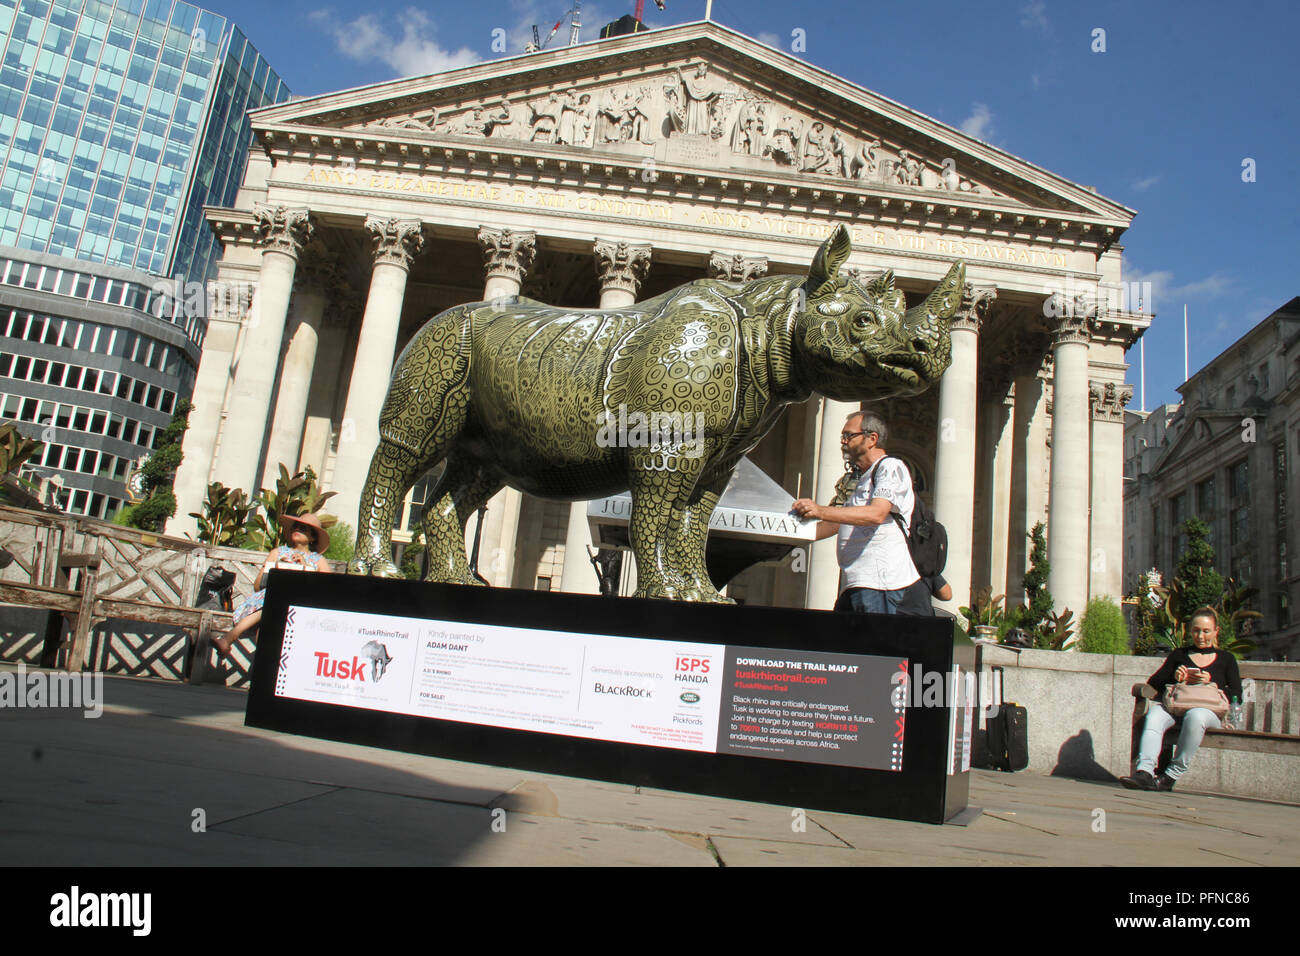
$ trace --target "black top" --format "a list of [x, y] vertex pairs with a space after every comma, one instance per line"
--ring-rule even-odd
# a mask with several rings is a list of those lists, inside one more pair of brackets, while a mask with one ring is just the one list
[[[1209, 649], [1217, 654], [1215, 658], [1207, 667], [1201, 668], [1209, 672], [1211, 681], [1224, 691], [1229, 700], [1241, 701], [1242, 687], [1238, 664], [1234, 655], [1221, 649]], [[1170, 653], [1161, 668], [1146, 682], [1162, 695], [1166, 685], [1173, 682], [1174, 673], [1179, 666], [1193, 668], [1198, 666], [1191, 659], [1190, 653], [1196, 651], [1195, 647], [1185, 646]]]

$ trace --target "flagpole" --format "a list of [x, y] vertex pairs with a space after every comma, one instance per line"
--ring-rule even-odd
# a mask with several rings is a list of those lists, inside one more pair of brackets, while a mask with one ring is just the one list
[[1188, 329], [1187, 306], [1185, 303], [1184, 308], [1184, 383], [1189, 379], [1188, 346]]
[[1146, 413], [1145, 388], [1145, 339], [1144, 337], [1139, 340], [1140, 348], [1140, 393], [1141, 408], [1142, 412]]

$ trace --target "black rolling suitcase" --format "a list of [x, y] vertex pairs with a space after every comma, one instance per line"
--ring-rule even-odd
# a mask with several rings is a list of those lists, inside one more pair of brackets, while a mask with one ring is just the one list
[[988, 724], [988, 745], [994, 767], [1004, 771], [1018, 771], [1026, 768], [1029, 761], [1027, 735], [1027, 709], [1012, 702], [1004, 702], [999, 706], [996, 716], [990, 718]]

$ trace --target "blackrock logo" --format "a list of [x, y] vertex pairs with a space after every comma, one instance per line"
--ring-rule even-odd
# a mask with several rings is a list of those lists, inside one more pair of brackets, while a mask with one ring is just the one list
[[633, 698], [654, 699], [654, 690], [634, 685], [606, 685], [597, 681], [592, 689], [598, 694], [605, 694]]

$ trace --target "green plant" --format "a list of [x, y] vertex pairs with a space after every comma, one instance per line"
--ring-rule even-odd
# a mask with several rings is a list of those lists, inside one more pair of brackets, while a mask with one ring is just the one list
[[992, 597], [992, 586], [985, 586], [979, 590], [975, 596], [974, 607], [960, 607], [959, 610], [970, 626], [996, 626], [1002, 623], [1005, 617], [1002, 607], [1003, 595]]
[[247, 500], [244, 492], [240, 489], [229, 489], [218, 481], [208, 485], [207, 496], [202, 505], [203, 511], [190, 513], [190, 517], [195, 518], [198, 526], [198, 541], [215, 546], [244, 547], [247, 535], [245, 526], [256, 505]]
[[1159, 643], [1157, 639], [1157, 619], [1160, 607], [1159, 598], [1152, 596], [1156, 578], [1152, 573], [1148, 572], [1139, 576], [1136, 593], [1130, 596], [1134, 603], [1133, 621], [1136, 632], [1133, 638], [1133, 655], [1150, 656], [1154, 654]]
[[1219, 646], [1240, 659], [1257, 649], [1257, 643], [1245, 636], [1251, 632], [1253, 621], [1262, 617], [1261, 612], [1249, 609], [1248, 605], [1259, 592], [1258, 588], [1238, 585], [1235, 579], [1229, 578], [1226, 584], [1220, 607], [1220, 631]]
[[1007, 633], [1014, 628], [1022, 626], [1022, 620], [1026, 610], [1025, 605], [1017, 604], [1007, 610], [1002, 620], [998, 625], [997, 639], [999, 643], [1003, 642]]
[[418, 529], [413, 534], [411, 542], [403, 549], [403, 553], [399, 568], [404, 577], [409, 580], [422, 580], [422, 560], [426, 549], [422, 536], [422, 531]]
[[1034, 525], [1029, 536], [1031, 540], [1030, 567], [1024, 579], [1024, 587], [1028, 602], [1019, 626], [1033, 633], [1038, 633], [1053, 611], [1054, 601], [1047, 586], [1050, 574], [1044, 523], [1040, 521]]
[[1222, 599], [1224, 588], [1223, 578], [1214, 568], [1215, 553], [1208, 540], [1209, 526], [1199, 518], [1191, 517], [1182, 522], [1180, 529], [1187, 539], [1187, 544], [1178, 561], [1175, 573], [1175, 580], [1181, 583], [1184, 606], [1192, 610], [1205, 606], [1216, 607]]
[[1036, 642], [1039, 649], [1060, 651], [1066, 649], [1073, 634], [1072, 622], [1073, 614], [1067, 607], [1059, 615], [1054, 613], [1049, 614], [1046, 621], [1038, 630], [1036, 634]]
[[154, 449], [137, 472], [135, 478], [141, 498], [123, 511], [124, 523], [146, 531], [161, 531], [167, 519], [176, 513], [176, 498], [171, 486], [182, 459], [182, 439], [188, 425], [188, 416], [192, 407], [190, 401], [182, 399], [177, 402], [171, 421], [156, 440]]
[[7, 475], [12, 472], [17, 472], [22, 465], [37, 454], [44, 447], [44, 443], [27, 437], [20, 433], [14, 422], [2, 422], [0, 426], [0, 475]]
[[337, 493], [333, 492], [321, 493], [316, 476], [310, 467], [291, 476], [281, 463], [274, 493], [262, 488], [254, 505], [259, 509], [245, 525], [250, 545], [268, 551], [279, 543], [280, 535], [279, 521], [282, 516], [297, 517], [306, 514], [317, 514], [324, 528], [329, 529], [337, 522], [338, 518], [320, 512], [325, 502]]
[[1129, 655], [1128, 632], [1122, 610], [1110, 597], [1091, 598], [1080, 623], [1079, 648], [1082, 652], [1121, 655]]

